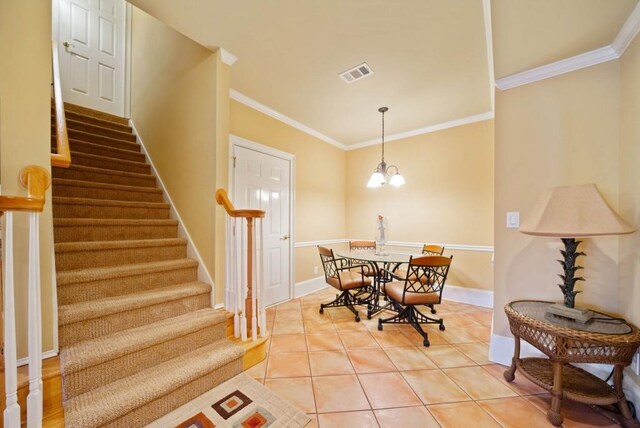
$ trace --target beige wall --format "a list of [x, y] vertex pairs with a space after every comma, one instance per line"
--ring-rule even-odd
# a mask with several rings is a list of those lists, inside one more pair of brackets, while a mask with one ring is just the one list
[[[50, 170], [51, 30], [51, 1], [41, 0], [26, 1], [20, 0], [3, 0], [0, 5], [0, 163], [2, 194], [26, 196], [26, 191], [19, 182], [18, 176], [21, 169], [28, 165], [39, 165]], [[53, 247], [51, 201], [50, 188], [46, 196], [46, 204], [40, 220], [40, 243], [42, 304], [43, 312], [43, 352], [54, 349], [54, 304], [55, 294], [52, 283], [52, 261]], [[16, 276], [18, 358], [25, 357], [27, 352], [27, 285], [27, 218], [27, 214], [16, 214], [14, 231]]]
[[[217, 82], [219, 62], [217, 54], [192, 41], [134, 6], [133, 11], [132, 32], [131, 118], [168, 192], [212, 278], [215, 274], [216, 211], [214, 197], [216, 178], [216, 144], [217, 132], [221, 132], [216, 126], [218, 119], [217, 103], [218, 91]], [[216, 290], [221, 297], [223, 290]]]
[[[295, 155], [296, 168], [295, 187], [295, 242], [345, 238], [345, 179], [346, 155], [344, 151], [235, 101], [231, 101], [230, 120], [230, 134], [238, 136]], [[295, 257], [295, 283], [319, 276], [313, 273], [314, 266], [320, 266], [316, 247], [296, 248]]]
[[[621, 156], [626, 157], [619, 149], [620, 127], [620, 63], [615, 61], [501, 92], [496, 93], [495, 138], [495, 267], [494, 334], [509, 336], [508, 324], [502, 308], [509, 301], [529, 298], [561, 301], [562, 295], [557, 286], [560, 268], [557, 262], [561, 245], [560, 239], [527, 236], [514, 229], [505, 229], [506, 211], [519, 211], [524, 219], [541, 192], [552, 186], [594, 182], [614, 210], [619, 210], [620, 181], [618, 174]], [[586, 268], [579, 273], [587, 279], [577, 285], [584, 292], [577, 295], [577, 304], [613, 311], [621, 309], [619, 302], [627, 298], [618, 286], [618, 242], [628, 238], [600, 237], [585, 240], [581, 247], [588, 255], [579, 259], [579, 264]], [[637, 180], [631, 185], [637, 197]]]
[[[392, 241], [488, 246], [493, 246], [493, 121], [489, 120], [396, 141], [385, 144], [385, 159], [388, 163], [397, 165], [406, 180], [406, 184], [398, 189], [388, 186], [377, 189], [366, 188], [366, 183], [374, 168], [380, 161], [381, 147], [377, 145], [347, 152], [347, 190], [347, 238], [374, 239], [376, 230], [376, 216], [381, 213], [388, 221], [387, 239]], [[445, 254], [455, 255], [448, 281], [451, 285], [493, 290], [492, 253], [470, 251], [446, 250]], [[414, 248], [404, 248], [404, 251], [420, 251]]]
[[620, 166], [619, 185], [620, 199], [619, 212], [623, 218], [633, 225], [638, 231], [632, 235], [620, 238], [619, 258], [620, 280], [619, 292], [621, 296], [620, 310], [624, 316], [636, 325], [640, 325], [640, 257], [640, 123], [638, 119], [640, 115], [640, 38], [637, 37], [627, 50], [621, 60], [621, 115]]

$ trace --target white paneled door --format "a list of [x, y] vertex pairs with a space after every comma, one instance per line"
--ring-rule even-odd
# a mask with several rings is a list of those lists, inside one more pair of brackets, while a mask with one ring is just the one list
[[232, 201], [237, 209], [249, 208], [265, 210], [266, 214], [263, 221], [264, 233], [264, 302], [266, 306], [281, 302], [290, 298], [290, 286], [291, 282], [290, 267], [291, 252], [290, 209], [291, 197], [290, 190], [291, 176], [290, 159], [286, 159], [236, 145], [234, 145], [233, 154], [235, 158], [234, 177], [234, 192]]
[[58, 0], [58, 39], [63, 92], [64, 101], [95, 109], [120, 116], [124, 116], [125, 26], [125, 7], [124, 0]]

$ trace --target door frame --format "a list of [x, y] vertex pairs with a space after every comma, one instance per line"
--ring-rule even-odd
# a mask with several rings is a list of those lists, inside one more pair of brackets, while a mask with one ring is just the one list
[[[131, 46], [132, 40], [131, 36], [132, 30], [132, 19], [133, 13], [132, 6], [128, 1], [124, 0], [125, 11], [124, 22], [124, 57], [123, 108], [123, 117], [130, 118], [131, 114], [131, 90], [130, 86], [131, 82]], [[60, 13], [59, 0], [52, 0], [52, 39], [59, 42], [59, 25]]]
[[[229, 134], [229, 161], [228, 170], [229, 194], [234, 196], [235, 192], [234, 159], [234, 147], [241, 147], [274, 157], [289, 161], [289, 173], [290, 177], [289, 184], [289, 227], [290, 231], [289, 248], [289, 297], [287, 301], [293, 299], [295, 295], [295, 279], [294, 275], [295, 271], [295, 219], [294, 215], [295, 197], [295, 168], [296, 159], [295, 155], [231, 134]], [[225, 241], [227, 248], [227, 254], [231, 253], [228, 246], [231, 241], [232, 237], [225, 235]], [[228, 272], [231, 268], [230, 260], [226, 259], [225, 267]]]

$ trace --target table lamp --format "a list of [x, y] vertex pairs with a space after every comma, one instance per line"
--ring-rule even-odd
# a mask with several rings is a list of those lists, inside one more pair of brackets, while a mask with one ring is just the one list
[[549, 306], [547, 313], [571, 319], [583, 323], [588, 322], [593, 316], [593, 312], [587, 309], [575, 307], [575, 297], [580, 291], [574, 290], [576, 283], [585, 279], [575, 276], [576, 271], [583, 268], [575, 265], [577, 257], [587, 255], [576, 250], [580, 242], [575, 238], [580, 238], [607, 235], [617, 235], [633, 233], [635, 229], [619, 217], [608, 205], [598, 190], [595, 184], [584, 184], [550, 188], [536, 203], [530, 213], [522, 223], [519, 231], [528, 235], [561, 238], [566, 249], [560, 251], [563, 259], [557, 261], [563, 266], [563, 273], [559, 275], [564, 283], [558, 284], [564, 295], [564, 304], [559, 303]]

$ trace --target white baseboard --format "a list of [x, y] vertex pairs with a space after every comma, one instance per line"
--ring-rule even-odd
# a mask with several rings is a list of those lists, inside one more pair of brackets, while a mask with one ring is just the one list
[[325, 276], [320, 276], [318, 277], [296, 283], [294, 289], [294, 298], [299, 298], [306, 295], [325, 288], [330, 287], [325, 281]]
[[170, 212], [171, 218], [175, 218], [178, 222], [178, 236], [187, 240], [187, 256], [198, 261], [198, 279], [203, 282], [210, 284], [212, 286], [211, 299], [211, 306], [214, 307], [215, 301], [215, 284], [202, 259], [188, 231], [184, 225], [184, 223], [171, 198], [171, 197], [160, 176], [151, 157], [148, 152], [140, 135], [138, 132], [132, 119], [129, 119], [130, 126], [135, 134], [138, 142], [141, 146], [142, 150], [150, 164], [152, 173], [157, 179], [161, 189], [163, 190], [163, 196], [170, 207]]
[[[50, 350], [42, 353], [41, 356], [42, 360], [43, 360], [54, 357], [58, 355], [58, 352], [54, 350]], [[26, 357], [17, 360], [17, 367], [19, 367], [24, 366], [28, 364], [28, 357]]]
[[[515, 341], [513, 337], [508, 337], [492, 334], [490, 341], [489, 360], [493, 362], [508, 366], [512, 363]], [[640, 379], [632, 371], [630, 367], [626, 367], [623, 382], [623, 388], [626, 398], [633, 403], [636, 409], [640, 409]], [[606, 379], [610, 372], [613, 366], [602, 364], [577, 364], [575, 365], [602, 379]], [[521, 339], [520, 357], [540, 357], [547, 358], [544, 354], [527, 342]]]
[[447, 300], [489, 308], [493, 308], [493, 299], [494, 295], [493, 291], [474, 288], [470, 288], [452, 285], [445, 285], [443, 292], [442, 298]]

